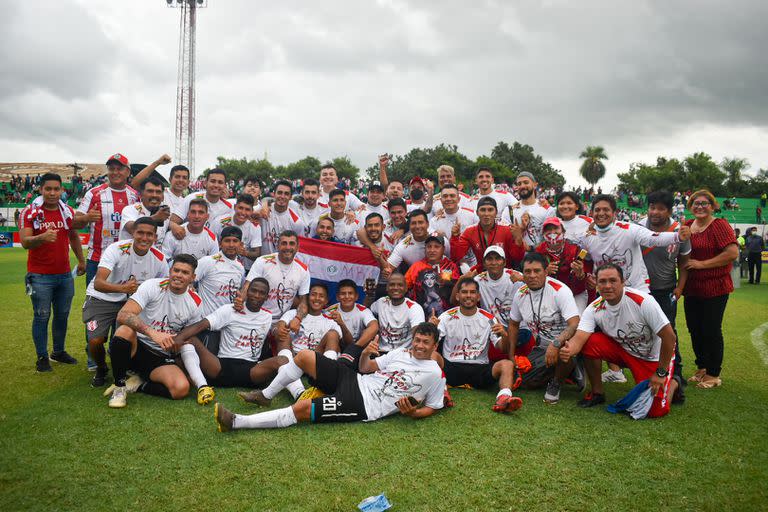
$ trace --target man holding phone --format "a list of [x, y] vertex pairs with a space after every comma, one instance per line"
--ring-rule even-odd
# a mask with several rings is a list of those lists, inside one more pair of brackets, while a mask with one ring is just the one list
[[162, 204], [164, 199], [164, 183], [154, 175], [140, 183], [139, 191], [141, 201], [127, 206], [123, 209], [118, 240], [127, 240], [133, 237], [135, 221], [141, 217], [150, 217], [157, 225], [157, 238], [154, 246], [160, 249], [168, 227], [171, 211], [168, 205]]

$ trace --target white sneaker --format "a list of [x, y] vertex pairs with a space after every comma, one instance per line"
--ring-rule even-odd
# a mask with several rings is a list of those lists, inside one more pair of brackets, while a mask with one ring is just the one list
[[614, 371], [609, 369], [602, 373], [601, 378], [602, 382], [619, 383], [626, 383], [627, 380], [622, 370]]
[[109, 408], [123, 408], [127, 406], [127, 394], [125, 386], [115, 386], [111, 396], [109, 400]]
[[125, 386], [127, 393], [135, 393], [139, 388], [145, 381], [138, 375], [135, 374], [128, 377], [125, 382]]

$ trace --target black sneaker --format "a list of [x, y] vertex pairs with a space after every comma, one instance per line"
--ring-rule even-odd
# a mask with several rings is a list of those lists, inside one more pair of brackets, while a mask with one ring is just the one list
[[605, 403], [605, 394], [597, 394], [589, 393], [581, 400], [576, 405], [583, 408], [587, 408], [599, 405]]
[[36, 363], [36, 372], [51, 372], [52, 370], [48, 356], [39, 356]]
[[77, 364], [77, 360], [65, 351], [61, 351], [59, 352], [54, 352], [50, 354], [50, 359], [59, 363], [72, 365]]
[[105, 384], [106, 378], [110, 370], [106, 367], [101, 368], [97, 367], [94, 377], [92, 378], [91, 385], [93, 387], [103, 387]]

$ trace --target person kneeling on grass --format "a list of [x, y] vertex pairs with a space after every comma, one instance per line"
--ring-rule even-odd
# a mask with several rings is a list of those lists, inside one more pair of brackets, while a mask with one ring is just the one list
[[[624, 276], [621, 267], [610, 262], [599, 267], [596, 272], [597, 289], [601, 297], [589, 305], [582, 315], [575, 335], [564, 343], [560, 351], [560, 360], [566, 362], [581, 352], [584, 357], [585, 368], [592, 390], [577, 404], [581, 407], [591, 407], [606, 402], [600, 372], [602, 360], [629, 368], [637, 384], [647, 379], [654, 399], [649, 416], [662, 416], [668, 413], [672, 397], [678, 385], [672, 378], [676, 337], [669, 321], [656, 301], [647, 294], [623, 285]], [[594, 332], [598, 326], [602, 330], [598, 333]]]
[[[189, 393], [189, 381], [176, 361], [174, 337], [186, 326], [199, 321], [201, 317], [200, 310], [201, 299], [189, 286], [194, 282], [197, 260], [193, 255], [179, 254], [175, 257], [168, 279], [150, 279], [142, 283], [118, 313], [117, 320], [120, 325], [111, 341], [110, 352], [115, 384], [105, 391], [104, 396], [111, 394], [108, 406], [121, 409], [127, 405], [127, 393], [136, 391], [172, 399], [182, 399]], [[137, 374], [127, 378], [128, 369], [134, 370]]]
[[[175, 344], [181, 347], [180, 351], [182, 360], [191, 380], [198, 388], [197, 400], [200, 405], [208, 404], [214, 399], [215, 394], [207, 379], [211, 379], [213, 385], [225, 387], [251, 387], [264, 384], [275, 376], [279, 367], [289, 361], [286, 357], [281, 356], [262, 359], [264, 345], [272, 323], [272, 313], [261, 306], [269, 295], [269, 284], [265, 278], [256, 278], [248, 285], [246, 301], [242, 310], [238, 312], [231, 304], [223, 305], [200, 321], [184, 329], [176, 336]], [[221, 332], [221, 341], [216, 356], [195, 336], [208, 329]]]
[[437, 318], [433, 315], [430, 321], [437, 323], [442, 345], [442, 353], [447, 384], [453, 386], [470, 385], [474, 388], [483, 389], [498, 384], [500, 389], [495, 403], [492, 408], [494, 412], [512, 412], [522, 407], [522, 399], [512, 396], [512, 390], [515, 365], [511, 360], [505, 359], [492, 363], [488, 360], [488, 352], [491, 341], [500, 351], [508, 352], [508, 338], [506, 330], [491, 313], [477, 307], [480, 297], [478, 283], [470, 276], [459, 281], [457, 296], [460, 306], [446, 311]]
[[253, 391], [251, 401], [267, 406], [272, 402], [270, 398], [306, 373], [316, 381], [316, 386], [329, 396], [312, 399], [303, 399], [289, 407], [251, 415], [234, 414], [217, 403], [215, 407], [214, 416], [220, 432], [248, 428], [275, 428], [292, 426], [300, 421], [318, 423], [364, 421], [373, 421], [399, 412], [413, 418], [424, 418], [430, 416], [443, 407], [443, 393], [445, 382], [440, 367], [431, 357], [437, 346], [438, 330], [432, 323], [424, 322], [415, 327], [411, 348], [396, 348], [385, 355], [371, 359], [371, 355], [378, 356], [378, 336], [363, 350], [359, 358], [359, 375], [348, 361], [328, 359], [311, 350], [303, 350], [289, 363], [281, 367], [272, 383], [262, 391]]

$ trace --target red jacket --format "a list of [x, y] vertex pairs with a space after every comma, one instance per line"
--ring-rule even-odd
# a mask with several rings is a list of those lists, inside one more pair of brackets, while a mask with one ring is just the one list
[[[555, 257], [548, 252], [546, 247], [546, 243], [542, 243], [536, 248], [536, 252], [540, 253], [546, 257], [548, 262], [557, 261], [558, 265], [558, 272], [553, 277], [567, 285], [575, 295], [582, 293], [586, 288], [586, 277], [580, 280], [575, 277], [571, 270], [570, 266], [576, 259], [581, 249], [580, 247], [566, 240], [563, 250], [559, 257]], [[584, 260], [584, 274], [588, 274], [592, 272], [593, 262], [590, 260]]]
[[468, 228], [457, 237], [451, 237], [450, 242], [451, 259], [458, 264], [468, 251], [472, 250], [478, 262], [478, 271], [482, 271], [484, 267], [483, 262], [483, 255], [488, 246], [497, 245], [502, 247], [506, 256], [506, 268], [517, 268], [525, 254], [525, 247], [520, 243], [516, 242], [509, 226], [500, 225], [496, 224], [487, 239], [479, 224]]

